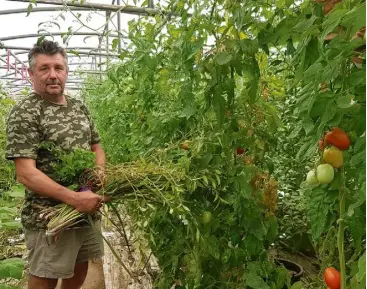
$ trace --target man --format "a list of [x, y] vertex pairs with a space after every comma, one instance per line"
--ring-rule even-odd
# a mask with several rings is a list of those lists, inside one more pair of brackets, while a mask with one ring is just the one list
[[44, 40], [41, 44], [33, 46], [28, 56], [30, 66], [28, 71], [32, 81], [34, 92], [18, 104], [10, 113], [7, 129], [7, 142], [6, 157], [14, 161], [16, 170], [17, 180], [25, 185], [26, 189], [25, 200], [21, 216], [22, 224], [25, 230], [26, 245], [29, 252], [28, 258], [30, 275], [28, 282], [28, 289], [51, 289], [56, 287], [58, 279], [62, 279], [62, 289], [80, 289], [86, 277], [88, 266], [88, 260], [100, 258], [103, 254], [103, 249], [100, 245], [100, 235], [89, 225], [62, 231], [53, 245], [48, 243], [45, 234], [46, 223], [39, 218], [39, 206], [53, 206], [62, 202], [72, 206], [80, 212], [87, 213], [93, 213], [97, 211], [105, 199], [91, 191], [81, 192], [75, 192], [56, 182], [50, 162], [55, 160], [53, 155], [48, 150], [38, 148], [41, 142], [52, 142], [61, 149], [68, 151], [78, 148], [89, 149], [95, 153], [97, 167], [103, 169], [105, 162], [105, 154], [101, 146], [99, 137], [86, 107], [81, 102], [64, 95], [64, 89], [68, 74], [67, 56], [64, 50], [55, 42]]

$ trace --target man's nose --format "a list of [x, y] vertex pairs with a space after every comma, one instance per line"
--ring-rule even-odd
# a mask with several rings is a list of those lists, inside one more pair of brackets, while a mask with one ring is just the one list
[[49, 78], [54, 79], [56, 78], [56, 73], [55, 69], [50, 69], [50, 71]]

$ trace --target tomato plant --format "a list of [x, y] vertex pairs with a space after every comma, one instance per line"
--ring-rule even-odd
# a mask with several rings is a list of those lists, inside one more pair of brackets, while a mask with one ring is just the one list
[[[162, 273], [157, 283], [160, 288], [169, 288], [179, 278], [187, 289], [214, 287], [214, 279], [228, 288], [235, 286], [274, 288], [276, 270], [266, 261], [266, 250], [277, 235], [277, 222], [274, 208], [277, 203], [278, 186], [292, 197], [284, 197], [279, 201], [281, 216], [286, 216], [290, 201], [297, 200], [297, 206], [293, 206], [297, 227], [286, 232], [311, 237], [316, 251], [324, 248], [323, 237], [335, 235], [331, 228], [339, 227], [337, 247], [347, 246], [348, 266], [354, 266], [364, 251], [362, 243], [365, 234], [362, 223], [365, 217], [365, 167], [365, 56], [363, 39], [353, 36], [360, 31], [365, 21], [365, 1], [301, 1], [274, 1], [274, 7], [266, 1], [193, 1], [171, 4], [180, 16], [167, 23], [159, 17], [150, 22], [143, 18], [129, 22], [128, 36], [131, 41], [130, 47], [119, 56], [121, 61], [110, 67], [106, 81], [84, 94], [91, 106], [110, 160], [116, 163], [138, 159], [152, 159], [174, 163], [185, 169], [192, 180], [187, 184], [183, 202], [188, 209], [178, 214], [167, 208], [143, 209], [131, 207], [129, 213], [144, 226], [140, 227], [159, 261]], [[342, 168], [338, 159], [336, 174], [332, 165], [320, 163], [326, 143], [345, 151]], [[347, 132], [356, 132], [352, 147], [345, 137], [337, 137], [340, 143], [334, 143], [329, 136], [322, 141], [321, 152], [317, 148], [318, 142], [332, 126]], [[316, 169], [316, 177], [322, 185], [302, 187], [298, 190], [306, 172]], [[214, 217], [209, 226], [203, 226], [200, 220], [209, 207]], [[353, 278], [340, 266], [342, 289]], [[246, 156], [237, 157], [237, 147], [246, 147]], [[338, 260], [321, 259], [322, 268]], [[190, 138], [189, 150], [185, 152], [182, 143]], [[280, 217], [281, 229], [286, 231], [287, 223]], [[350, 242], [344, 242], [345, 229]], [[315, 183], [314, 173], [309, 176]], [[276, 176], [277, 182], [270, 175]]]
[[0, 85], [0, 192], [9, 189], [14, 183], [14, 175], [15, 173], [13, 164], [5, 159], [6, 135], [6, 121], [9, 113], [11, 109], [15, 104], [13, 100], [8, 97], [4, 90], [3, 92]]

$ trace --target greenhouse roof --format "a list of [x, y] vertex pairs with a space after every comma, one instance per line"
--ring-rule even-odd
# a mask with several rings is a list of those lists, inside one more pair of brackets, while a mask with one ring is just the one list
[[164, 14], [159, 8], [159, 3], [155, 3], [151, 0], [147, 1], [127, 0], [100, 0], [80, 1], [46, 0], [29, 1], [25, 0], [0, 0], [0, 27], [5, 28], [0, 30], [0, 85], [11, 95], [20, 95], [25, 88], [32, 88], [27, 71], [28, 63], [27, 55], [29, 51], [38, 40], [44, 38], [56, 40], [61, 46], [66, 48], [69, 58], [69, 76], [66, 87], [69, 92], [81, 89], [86, 76], [91, 75], [103, 76], [108, 65], [118, 58], [120, 50], [128, 45], [127, 32], [128, 22], [141, 16]]

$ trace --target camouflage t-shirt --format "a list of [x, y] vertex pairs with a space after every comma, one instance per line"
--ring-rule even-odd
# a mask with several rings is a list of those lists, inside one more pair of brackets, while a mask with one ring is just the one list
[[[29, 158], [36, 160], [36, 167], [56, 182], [57, 180], [52, 169], [51, 162], [55, 161], [55, 157], [50, 151], [38, 147], [42, 142], [52, 142], [58, 147], [65, 151], [70, 151], [76, 148], [80, 148], [90, 150], [92, 144], [98, 144], [100, 139], [86, 106], [80, 101], [66, 96], [67, 103], [63, 105], [55, 104], [47, 101], [37, 94], [33, 93], [17, 104], [10, 113], [7, 126], [7, 137], [6, 158], [10, 160], [20, 157]], [[40, 206], [54, 206], [60, 203], [59, 201], [42, 196], [26, 189], [25, 199], [21, 216], [21, 220], [24, 228], [36, 230], [46, 228], [46, 222], [39, 219]]]

